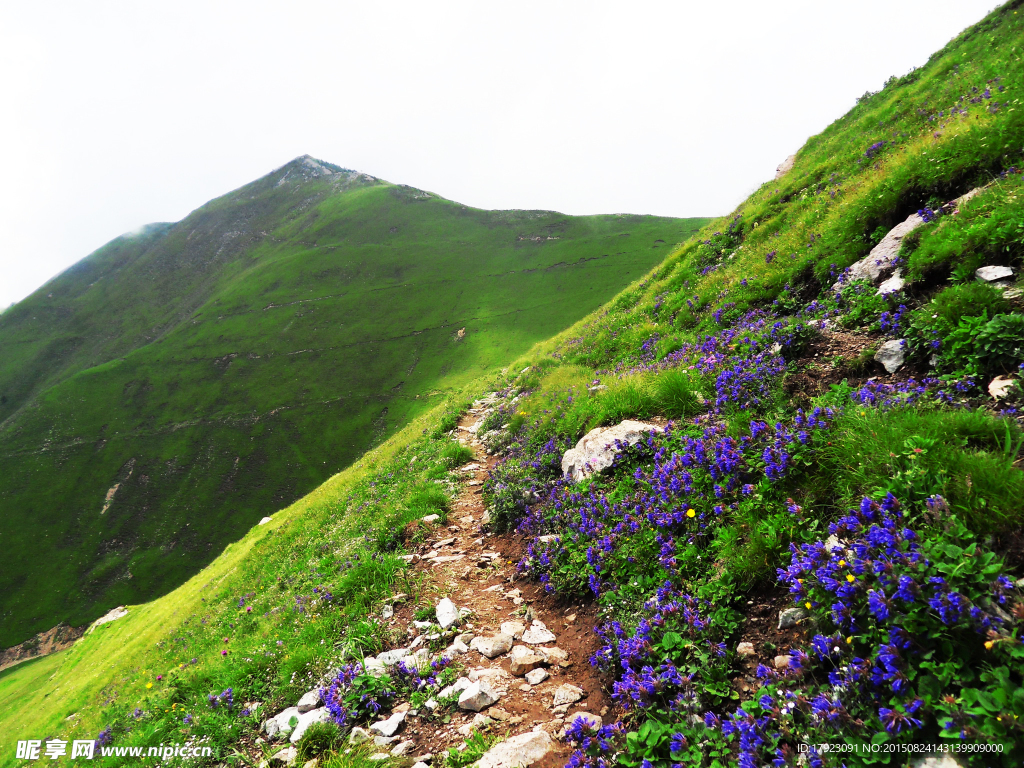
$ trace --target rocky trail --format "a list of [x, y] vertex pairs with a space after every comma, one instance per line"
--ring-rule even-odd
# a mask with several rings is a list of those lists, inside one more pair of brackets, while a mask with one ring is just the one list
[[[414, 768], [441, 768], [445, 751], [460, 748], [475, 729], [503, 739], [480, 758], [479, 768], [554, 767], [564, 765], [571, 751], [562, 738], [565, 727], [581, 716], [597, 727], [611, 721], [603, 678], [588, 662], [598, 647], [593, 606], [563, 605], [533, 582], [519, 581], [515, 565], [522, 553], [522, 541], [513, 534], [495, 535], [483, 531], [487, 511], [482, 498], [482, 486], [497, 459], [487, 454], [475, 431], [489, 410], [486, 402], [476, 402], [458, 425], [459, 441], [472, 449], [475, 458], [458, 470], [467, 477], [444, 526], [435, 514], [407, 527], [407, 559], [421, 586], [417, 605], [405, 595], [394, 595], [382, 614], [393, 637], [408, 636], [409, 643], [364, 660], [367, 671], [378, 675], [401, 660], [423, 662], [446, 655], [462, 670], [458, 680], [438, 695], [443, 698], [459, 695], [455, 709], [433, 714], [439, 703], [431, 699], [419, 711], [407, 700], [398, 701], [375, 722], [351, 732], [349, 744], [373, 744], [372, 760], [399, 758], [414, 762]], [[309, 724], [329, 719], [318, 689], [263, 724], [268, 739], [296, 743]], [[280, 750], [264, 765], [298, 765], [294, 746]], [[434, 604], [434, 614], [424, 621], [422, 606]], [[440, 642], [448, 643], [438, 651], [428, 650]]]

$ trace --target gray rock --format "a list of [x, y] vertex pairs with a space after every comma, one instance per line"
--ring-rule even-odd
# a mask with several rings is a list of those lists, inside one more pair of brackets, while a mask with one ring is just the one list
[[737, 654], [741, 656], [754, 656], [756, 653], [753, 644], [750, 642], [740, 642], [737, 647]]
[[584, 690], [578, 687], [570, 684], [563, 684], [556, 689], [553, 699], [553, 707], [572, 704], [580, 700], [584, 697]]
[[348, 740], [350, 745], [358, 745], [369, 741], [374, 737], [368, 731], [361, 727], [357, 726], [352, 729]]
[[524, 768], [540, 760], [550, 752], [554, 745], [550, 736], [544, 730], [527, 732], [513, 737], [492, 747], [480, 759], [477, 764], [478, 768]]
[[410, 740], [399, 742], [391, 751], [390, 755], [397, 757], [406, 755], [415, 748], [415, 742]]
[[549, 677], [549, 673], [540, 667], [529, 672], [525, 675], [525, 679], [530, 685], [535, 686], [540, 684]]
[[434, 514], [421, 517], [421, 521], [428, 524], [432, 524], [440, 520], [440, 515]]
[[881, 283], [877, 292], [878, 296], [897, 292], [903, 289], [906, 285], [905, 281], [902, 277], [902, 273], [901, 269], [897, 268], [891, 277]]
[[391, 666], [395, 664], [400, 660], [409, 655], [409, 648], [399, 648], [379, 654], [376, 658], [377, 662], [385, 666]]
[[300, 713], [306, 713], [318, 707], [321, 702], [321, 696], [320, 689], [316, 688], [306, 693], [301, 697], [296, 706]]
[[386, 620], [393, 618], [394, 614], [394, 610], [393, 606], [389, 605], [385, 605], [381, 612], [381, 617]]
[[269, 760], [268, 766], [290, 766], [294, 765], [297, 759], [297, 749], [294, 747], [288, 747], [274, 754]]
[[775, 180], [779, 180], [791, 170], [795, 164], [796, 154], [788, 156], [777, 168], [776, 171]]
[[1003, 293], [1003, 298], [1010, 300], [1014, 300], [1019, 298], [1024, 295], [1024, 290], [1017, 288], [1007, 288]]
[[[847, 281], [866, 280], [872, 283], [878, 283], [883, 275], [891, 268], [898, 254], [902, 241], [905, 236], [925, 222], [915, 213], [909, 216], [906, 220], [889, 231], [867, 256], [852, 265], [848, 274]], [[837, 291], [841, 284], [837, 283], [832, 286]]]
[[319, 708], [300, 715], [297, 723], [291, 734], [289, 739], [291, 743], [297, 743], [302, 737], [310, 726], [315, 723], [326, 722], [331, 718], [326, 708]]
[[785, 629], [797, 626], [799, 622], [806, 618], [810, 615], [806, 609], [802, 607], [793, 607], [780, 611], [778, 623], [778, 629]]
[[270, 517], [264, 517], [259, 521], [258, 525], [262, 526], [263, 525], [267, 523], [272, 522], [272, 518]]
[[393, 736], [401, 726], [404, 721], [406, 716], [405, 711], [392, 714], [389, 718], [377, 722], [371, 725], [369, 730], [379, 735], [387, 737]]
[[280, 728], [275, 718], [271, 718], [264, 722], [263, 729], [267, 736], [272, 740], [278, 735]]
[[545, 663], [545, 658], [536, 654], [514, 657], [510, 664], [510, 673], [514, 676], [521, 677], [536, 669]]
[[975, 272], [976, 279], [983, 282], [992, 282], [1012, 277], [1014, 273], [1013, 269], [1009, 267], [990, 265], [978, 268]]
[[373, 742], [376, 747], [387, 747], [397, 741], [399, 737], [395, 736], [387, 737], [378, 735], [373, 737]]
[[522, 637], [523, 642], [530, 645], [537, 645], [555, 642], [557, 638], [551, 631], [544, 628], [532, 627], [524, 633]]
[[477, 712], [497, 702], [500, 697], [498, 693], [494, 691], [486, 681], [479, 681], [473, 683], [459, 694], [458, 705], [460, 709]]
[[388, 753], [375, 753], [377, 754], [370, 755], [367, 759], [374, 762], [378, 761], [382, 761], [391, 759], [391, 755]]
[[363, 668], [366, 673], [375, 677], [379, 677], [385, 674], [387, 670], [385, 664], [374, 657], [368, 657], [363, 660]]
[[467, 653], [470, 649], [466, 644], [457, 639], [441, 654], [451, 659], [452, 658], [457, 655], [461, 655]]
[[515, 621], [502, 622], [500, 629], [501, 634], [508, 635], [517, 640], [521, 639], [526, 627], [521, 622]]
[[[447, 698], [455, 694], [459, 694], [467, 688], [469, 687], [472, 681], [465, 677], [460, 677], [451, 685], [439, 691], [438, 696], [442, 698]], [[428, 702], [425, 706], [432, 709]]]
[[[512, 658], [523, 656], [533, 655], [536, 651], [526, 646], [520, 645], [516, 645], [511, 649], [510, 654]], [[546, 649], [538, 649], [539, 652]]]
[[294, 727], [291, 723], [292, 718], [298, 719], [301, 714], [297, 707], [289, 707], [276, 715], [273, 719], [277, 725], [276, 737], [282, 739], [288, 737], [291, 733]]
[[453, 602], [448, 598], [444, 598], [438, 604], [436, 608], [436, 616], [438, 624], [445, 629], [453, 625], [459, 619], [459, 613], [457, 608]]
[[499, 634], [491, 637], [480, 637], [474, 638], [469, 647], [473, 650], [476, 650], [484, 656], [488, 658], [494, 658], [508, 652], [512, 648], [513, 640], [510, 636], [503, 634]]
[[881, 363], [888, 373], [894, 373], [904, 364], [905, 358], [905, 344], [904, 340], [888, 340], [881, 345], [874, 358], [877, 362]]
[[620, 449], [616, 447], [616, 441], [633, 446], [646, 436], [647, 432], [658, 431], [657, 426], [633, 420], [625, 420], [617, 425], [605, 428], [597, 428], [587, 433], [575, 446], [563, 455], [561, 466], [564, 475], [568, 475], [573, 482], [577, 482], [593, 474], [599, 473], [611, 466]]

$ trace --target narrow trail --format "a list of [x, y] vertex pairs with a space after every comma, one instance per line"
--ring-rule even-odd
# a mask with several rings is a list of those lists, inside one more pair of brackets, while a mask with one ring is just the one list
[[[447, 596], [458, 608], [472, 611], [465, 619], [463, 639], [470, 649], [457, 657], [470, 680], [485, 679], [501, 699], [479, 712], [455, 710], [448, 724], [439, 726], [437, 721], [408, 717], [402, 737], [417, 743], [412, 755], [437, 754], [463, 743], [475, 720], [493, 734], [509, 737], [540, 729], [554, 739], [545, 755], [532, 764], [540, 768], [563, 766], [571, 751], [559, 735], [581, 712], [610, 723], [611, 702], [605, 694], [603, 677], [588, 662], [599, 643], [593, 629], [595, 621], [594, 606], [561, 604], [536, 584], [519, 579], [515, 564], [522, 556], [523, 542], [515, 534], [491, 535], [480, 527], [485, 511], [481, 487], [498, 459], [488, 455], [474, 431], [487, 412], [486, 407], [471, 408], [458, 425], [459, 441], [473, 450], [474, 460], [459, 469], [468, 476], [450, 514], [447, 527], [436, 528], [414, 551], [412, 569], [424, 577], [424, 595], [435, 603]], [[515, 631], [512, 648], [492, 658], [485, 656], [469, 636], [486, 639]], [[391, 622], [395, 629], [413, 625], [414, 605], [399, 605]], [[515, 663], [516, 657], [528, 654], [545, 659], [531, 675], [532, 685], [524, 676], [524, 669], [539, 660]]]

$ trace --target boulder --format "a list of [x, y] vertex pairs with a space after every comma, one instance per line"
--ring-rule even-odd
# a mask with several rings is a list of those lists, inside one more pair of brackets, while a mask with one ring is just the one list
[[545, 658], [539, 655], [533, 654], [514, 657], [511, 662], [510, 667], [510, 671], [513, 676], [521, 677], [536, 669], [545, 663]]
[[[295, 707], [289, 707], [276, 715], [272, 720], [276, 722], [277, 729], [274, 735], [278, 738], [285, 738], [290, 735], [294, 727], [291, 723], [292, 718], [298, 719], [302, 713]], [[266, 724], [265, 725], [269, 736], [270, 727]]]
[[316, 688], [304, 694], [299, 700], [296, 707], [300, 713], [306, 713], [318, 707], [322, 700], [320, 688]]
[[1014, 272], [1011, 267], [990, 265], [978, 268], [975, 272], [976, 279], [983, 282], [993, 282], [1013, 277]]
[[509, 635], [501, 634], [490, 637], [475, 637], [469, 645], [470, 649], [476, 650], [484, 656], [488, 658], [494, 658], [508, 652], [512, 648], [513, 640]]
[[300, 715], [297, 723], [291, 734], [289, 739], [291, 743], [297, 743], [302, 737], [310, 726], [315, 723], [326, 722], [331, 718], [326, 708], [319, 708]]
[[904, 364], [905, 358], [905, 340], [888, 340], [881, 345], [874, 357], [877, 362], [881, 363], [888, 373], [894, 373]]
[[371, 725], [369, 729], [370, 731], [382, 736], [389, 737], [393, 736], [401, 726], [406, 717], [406, 713], [400, 712], [392, 715], [388, 718], [377, 722]]
[[457, 608], [453, 602], [448, 598], [444, 598], [438, 604], [436, 608], [436, 616], [438, 624], [445, 629], [453, 625], [459, 619], [459, 613]]
[[486, 681], [472, 682], [459, 696], [458, 705], [460, 709], [477, 712], [497, 702], [500, 697], [498, 693], [494, 691]]
[[[452, 684], [439, 691], [438, 696], [442, 698], [447, 698], [455, 694], [459, 694], [467, 688], [469, 687], [472, 681], [465, 677], [460, 677]], [[428, 708], [433, 708], [428, 706]]]
[[[867, 256], [851, 265], [846, 281], [861, 280], [866, 280], [872, 283], [878, 283], [884, 274], [890, 270], [897, 257], [903, 238], [925, 222], [915, 211], [904, 221], [889, 231]], [[833, 285], [833, 290], [838, 290], [840, 286], [838, 282]]]
[[492, 747], [480, 759], [477, 764], [478, 768], [524, 768], [542, 759], [551, 751], [554, 745], [550, 736], [545, 731], [531, 731], [513, 737]]
[[897, 268], [891, 277], [882, 282], [877, 291], [877, 295], [884, 295], [897, 292], [903, 289], [906, 284], [903, 278], [901, 269]]
[[780, 611], [778, 623], [778, 629], [785, 629], [795, 627], [801, 621], [810, 615], [807, 610], [802, 607], [793, 607]]
[[259, 521], [258, 525], [262, 526], [270, 522], [272, 522], [272, 518], [267, 516], [265, 516]]
[[553, 699], [553, 707], [572, 704], [581, 700], [584, 696], [584, 690], [578, 687], [570, 684], [564, 684], [556, 688]]
[[614, 426], [591, 430], [575, 446], [563, 455], [561, 466], [562, 472], [574, 482], [578, 482], [593, 474], [599, 473], [611, 466], [615, 458], [622, 450], [615, 443], [633, 445], [645, 437], [647, 433], [658, 430], [657, 426], [633, 420], [625, 420]]

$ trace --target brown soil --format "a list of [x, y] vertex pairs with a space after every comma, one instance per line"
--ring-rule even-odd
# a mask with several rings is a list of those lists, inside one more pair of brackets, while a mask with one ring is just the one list
[[59, 625], [37, 635], [24, 643], [0, 651], [0, 671], [28, 660], [41, 657], [67, 648], [74, 644], [84, 633], [85, 627], [70, 627], [63, 624]]

